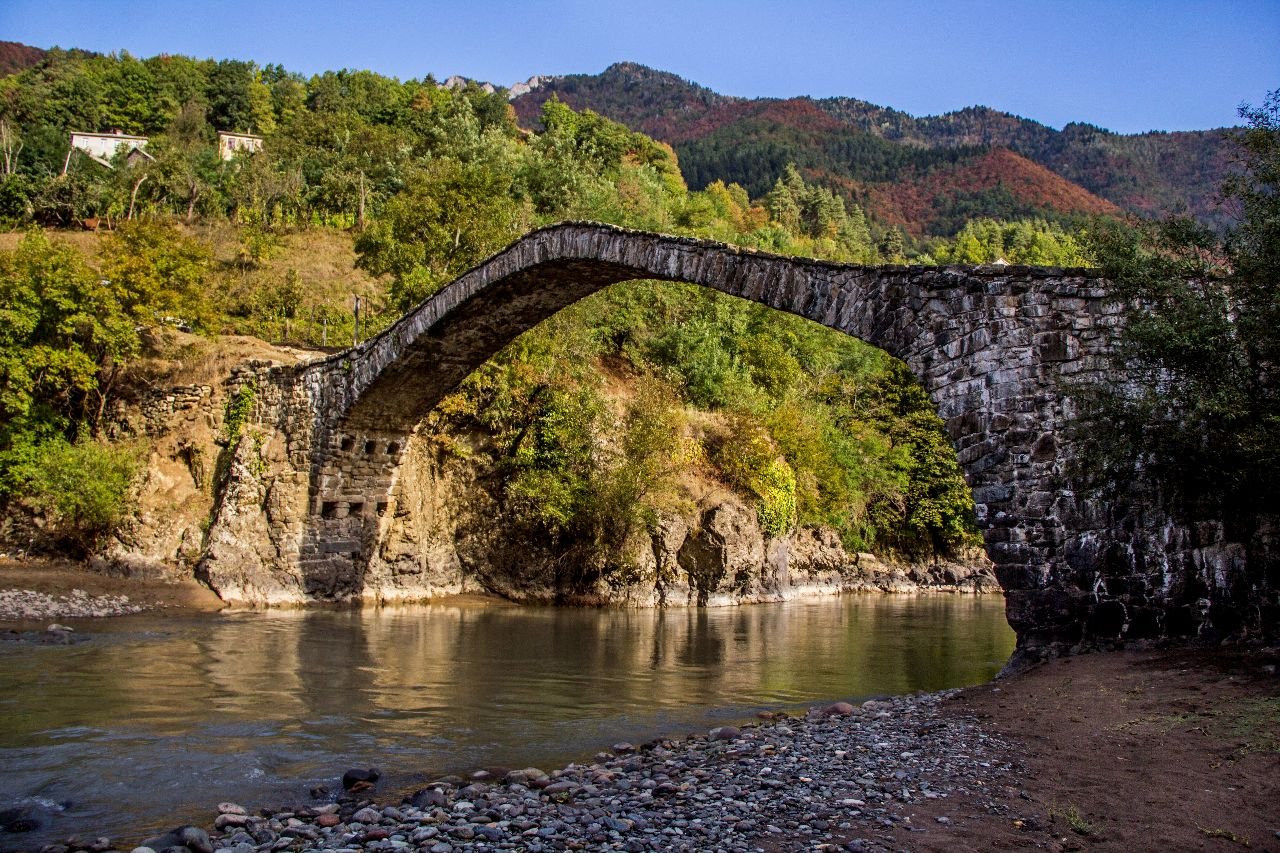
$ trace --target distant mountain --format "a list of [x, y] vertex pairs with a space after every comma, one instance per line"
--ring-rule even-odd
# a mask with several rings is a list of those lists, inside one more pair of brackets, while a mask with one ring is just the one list
[[747, 99], [721, 95], [677, 76], [632, 63], [618, 63], [599, 74], [534, 78], [512, 101], [523, 124], [536, 124], [542, 103], [554, 95], [577, 109], [588, 108], [673, 145], [691, 186], [699, 188], [716, 179], [739, 182], [755, 197], [767, 192], [787, 162], [795, 162], [805, 174], [842, 190], [884, 222], [902, 225], [915, 233], [948, 233], [970, 216], [1076, 215], [1126, 211], [1147, 217], [1187, 211], [1210, 223], [1222, 221], [1216, 194], [1230, 164], [1230, 146], [1223, 130], [1123, 135], [1076, 122], [1059, 131], [1033, 121], [979, 106], [923, 119], [852, 98]]
[[910, 233], [955, 234], [969, 219], [981, 216], [1009, 219], [1040, 215], [1119, 215], [1122, 211], [1116, 205], [1007, 148], [992, 148], [984, 152], [966, 157], [945, 168], [938, 168], [921, 175], [902, 175], [897, 180], [866, 184], [858, 194], [883, 222], [899, 226]]
[[47, 52], [42, 49], [11, 41], [0, 41], [0, 77], [16, 73], [38, 64]]

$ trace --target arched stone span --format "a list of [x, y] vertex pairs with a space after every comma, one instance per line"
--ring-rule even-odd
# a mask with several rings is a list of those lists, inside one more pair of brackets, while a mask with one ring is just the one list
[[[1107, 540], [1102, 517], [1068, 488], [1063, 473], [1072, 451], [1063, 429], [1071, 415], [1068, 382], [1103, 379], [1119, 308], [1107, 302], [1101, 281], [1092, 271], [1015, 267], [867, 267], [777, 256], [710, 242], [569, 222], [533, 232], [456, 280], [384, 332], [355, 349], [296, 368], [279, 368], [268, 375], [262, 420], [273, 424], [287, 448], [273, 465], [290, 469], [263, 488], [273, 542], [257, 552], [283, 589], [292, 584], [314, 598], [346, 598], [361, 594], [364, 566], [385, 529], [405, 441], [428, 410], [479, 365], [525, 330], [590, 293], [620, 281], [642, 278], [695, 283], [807, 318], [881, 348], [908, 364], [936, 404], [972, 488], [987, 548], [1007, 594], [1009, 619], [1023, 641], [1075, 642], [1100, 601], [1097, 565]], [[219, 516], [214, 525], [233, 541], [235, 520]], [[246, 584], [224, 577], [221, 589], [233, 599]], [[271, 601], [258, 578], [258, 592], [244, 598]], [[218, 570], [217, 548], [210, 548], [213, 570]]]

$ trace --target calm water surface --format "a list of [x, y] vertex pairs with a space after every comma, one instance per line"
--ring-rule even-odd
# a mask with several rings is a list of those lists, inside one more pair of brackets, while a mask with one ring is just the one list
[[74, 624], [93, 639], [70, 648], [0, 644], [0, 810], [34, 802], [53, 813], [46, 830], [22, 835], [0, 832], [0, 849], [28, 848], [78, 832], [137, 840], [149, 830], [189, 820], [205, 826], [219, 801], [234, 800], [251, 807], [302, 802], [316, 784], [340, 790], [339, 776], [348, 767], [377, 765], [383, 772], [382, 795], [437, 776], [488, 765], [553, 767], [588, 757], [613, 743], [702, 730], [773, 708], [974, 684], [994, 676], [1014, 647], [1000, 596], [853, 597], [775, 605], [659, 611], [572, 610], [455, 603], [363, 611], [303, 611], [176, 616], [148, 615]]

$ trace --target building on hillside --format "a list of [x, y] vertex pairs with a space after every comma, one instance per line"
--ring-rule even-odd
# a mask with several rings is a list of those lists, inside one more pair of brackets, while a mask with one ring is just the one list
[[147, 152], [141, 148], [135, 148], [129, 152], [126, 158], [126, 165], [133, 166], [143, 162], [154, 162], [155, 158]]
[[253, 153], [261, 150], [263, 143], [263, 138], [259, 136], [245, 133], [235, 133], [220, 131], [218, 135], [218, 142], [219, 154], [223, 160], [230, 160], [239, 152]]
[[111, 161], [122, 148], [129, 151], [128, 160], [130, 165], [143, 158], [149, 160], [153, 159], [141, 149], [148, 143], [148, 137], [129, 135], [116, 130], [109, 134], [73, 132], [70, 136], [70, 148], [63, 172], [65, 174], [70, 163], [71, 152], [78, 150], [90, 157], [93, 161], [112, 169]]

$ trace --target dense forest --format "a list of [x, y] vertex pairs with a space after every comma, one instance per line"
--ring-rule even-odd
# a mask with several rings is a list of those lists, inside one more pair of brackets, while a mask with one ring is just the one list
[[[1079, 234], [1053, 220], [973, 218], [951, 238], [916, 242], [785, 162], [763, 193], [715, 179], [690, 192], [672, 148], [601, 116], [549, 99], [533, 131], [520, 127], [504, 92], [346, 70], [304, 77], [275, 66], [164, 55], [146, 59], [53, 50], [25, 70], [0, 79], [0, 221], [28, 234], [0, 259], [0, 492], [12, 509], [37, 513], [67, 542], [89, 551], [126, 515], [140, 450], [104, 441], [103, 417], [157, 327], [176, 326], [204, 335], [254, 334], [309, 347], [351, 339], [350, 297], [275, 262], [286, 244], [308, 234], [339, 233], [352, 245], [356, 269], [377, 284], [364, 300], [362, 337], [384, 327], [403, 311], [530, 228], [564, 219], [588, 219], [848, 262], [1021, 262], [1075, 266], [1085, 260]], [[679, 472], [697, 469], [753, 501], [764, 529], [777, 536], [799, 525], [830, 525], [850, 548], [943, 555], [973, 541], [972, 500], [932, 406], [902, 365], [861, 343], [796, 318], [691, 287], [635, 281], [593, 296], [535, 329], [493, 359], [432, 414], [429, 428], [441, 453], [472, 454], [502, 481], [508, 513], [549, 540], [616, 556], [625, 537], [680, 497]], [[143, 157], [124, 145], [107, 165], [69, 147], [70, 132], [116, 130], [147, 137]], [[218, 130], [261, 135], [262, 150], [221, 157]], [[56, 232], [98, 227], [97, 252], [76, 251]], [[480, 451], [458, 436], [487, 435]], [[626, 384], [625, 405], [606, 388]]]

